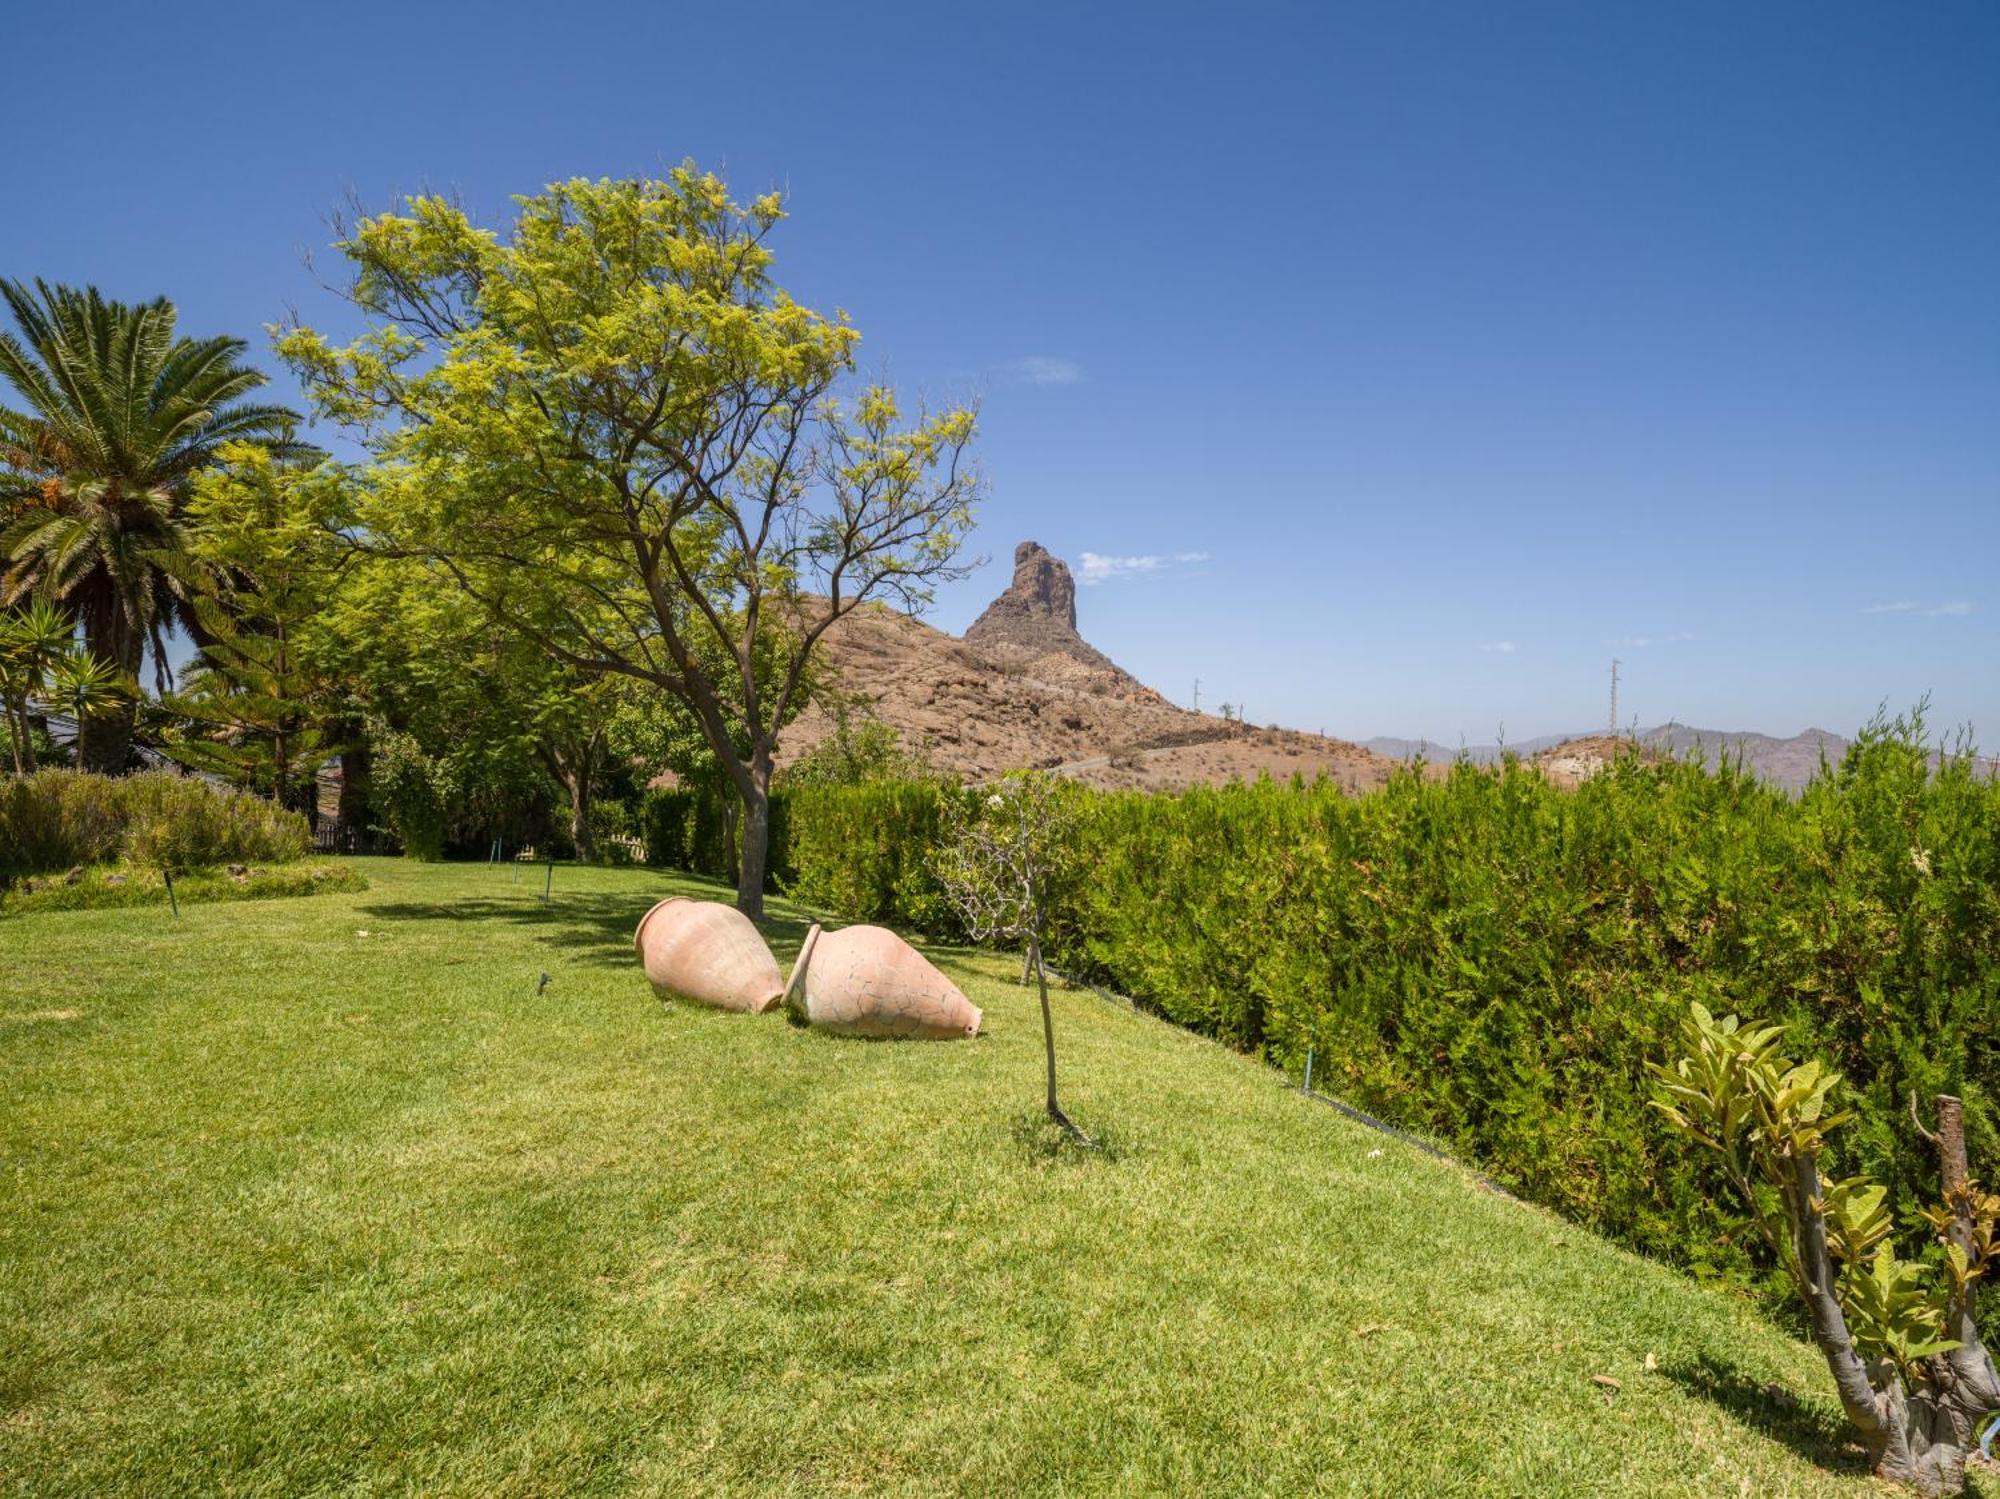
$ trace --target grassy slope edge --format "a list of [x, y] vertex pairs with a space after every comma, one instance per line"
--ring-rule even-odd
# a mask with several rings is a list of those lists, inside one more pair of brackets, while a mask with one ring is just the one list
[[[1032, 1000], [990, 955], [940, 954], [988, 1018], [974, 1043], [873, 1045], [652, 1000], [631, 957], [630, 928], [652, 899], [695, 883], [644, 871], [558, 869], [553, 906], [509, 869], [366, 861], [367, 892], [199, 908], [175, 925], [129, 910], [38, 915], [0, 925], [0, 1487], [19, 1492], [807, 1492], [1864, 1493], [1815, 1355], [1729, 1301], [1285, 1091], [1269, 1071], [1206, 1041], [1080, 993], [1061, 997], [1065, 1103], [1116, 1147], [1106, 1160], [1056, 1153], [1035, 1120], [1039, 1034]], [[803, 926], [780, 904], [773, 942], [787, 964]]]
[[0, 891], [0, 919], [44, 912], [151, 906], [172, 909], [174, 902], [188, 903], [287, 898], [339, 892], [357, 893], [367, 888], [367, 882], [351, 867], [353, 860], [322, 859], [250, 866], [243, 877], [231, 876], [223, 865], [188, 869], [175, 873], [171, 899], [161, 869], [127, 865], [87, 867], [74, 885], [61, 874], [29, 877], [28, 883]]

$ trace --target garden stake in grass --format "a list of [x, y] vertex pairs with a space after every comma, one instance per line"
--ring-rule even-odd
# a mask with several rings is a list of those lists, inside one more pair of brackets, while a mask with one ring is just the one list
[[1305, 1066], [1303, 1092], [1312, 1093], [1312, 1081], [1314, 1054], [1313, 1048], [1309, 1048]]
[[550, 903], [553, 876], [554, 862], [552, 858], [548, 863], [545, 884], [545, 889], [542, 901], [545, 905]]
[[174, 889], [171, 870], [163, 866], [162, 871], [166, 888], [169, 898], [173, 916], [178, 919], [178, 904]]

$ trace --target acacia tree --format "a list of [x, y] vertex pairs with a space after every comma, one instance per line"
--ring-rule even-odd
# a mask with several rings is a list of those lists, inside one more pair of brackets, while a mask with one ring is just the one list
[[609, 764], [608, 727], [623, 700], [641, 688], [630, 680], [580, 671], [537, 647], [525, 636], [498, 626], [483, 608], [460, 591], [448, 570], [421, 559], [376, 557], [358, 550], [335, 605], [321, 620], [330, 673], [344, 681], [351, 715], [362, 717], [364, 729], [342, 742], [368, 746], [372, 776], [374, 740], [395, 740], [398, 777], [407, 793], [416, 765], [428, 767], [416, 780], [448, 794], [438, 808], [440, 835], [530, 836], [529, 804], [541, 805], [535, 791], [546, 780], [568, 800], [568, 826], [579, 857], [589, 861], [597, 856], [589, 818], [593, 795]]
[[178, 761], [266, 792], [280, 805], [293, 806], [319, 768], [340, 749], [325, 727], [345, 693], [330, 662], [329, 625], [348, 557], [337, 536], [348, 503], [333, 466], [286, 464], [261, 445], [235, 442], [219, 449], [215, 465], [196, 476], [187, 510], [187, 540], [176, 569], [203, 637], [201, 653], [180, 673], [179, 691], [162, 700], [165, 709], [183, 720], [169, 737], [168, 752]]
[[1038, 981], [1045, 1047], [1045, 1108], [1050, 1119], [1086, 1147], [1096, 1144], [1067, 1115], [1058, 1102], [1055, 1037], [1042, 946], [1052, 896], [1075, 875], [1076, 787], [1051, 774], [1031, 771], [1007, 776], [982, 798], [947, 797], [934, 873], [974, 940], [1020, 942], [1025, 948], [1023, 981], [1031, 970]]
[[432, 196], [409, 200], [405, 212], [360, 219], [339, 246], [353, 271], [346, 291], [373, 326], [346, 348], [300, 326], [279, 341], [322, 415], [347, 426], [373, 453], [363, 477], [362, 536], [373, 549], [434, 561], [493, 617], [563, 663], [587, 673], [625, 676], [677, 699], [693, 714], [743, 807], [738, 907], [760, 917], [769, 831], [769, 787], [780, 728], [796, 709], [814, 647], [833, 624], [870, 597], [920, 609], [937, 581], [964, 575], [954, 563], [981, 485], [967, 458], [976, 420], [967, 407], [903, 417], [893, 392], [877, 385], [837, 400], [854, 367], [855, 329], [801, 306], [773, 283], [767, 238], [784, 215], [776, 194], [739, 206], [719, 179], [684, 166], [665, 180], [563, 182], [522, 200], [505, 237], [477, 228], [457, 205]]
[[1757, 1229], [1792, 1282], [1835, 1383], [1843, 1409], [1865, 1445], [1877, 1476], [1931, 1495], [1959, 1494], [1981, 1424], [2000, 1411], [2000, 1376], [1975, 1324], [1975, 1291], [1995, 1262], [2000, 1198], [1981, 1189], [1970, 1175], [1959, 1099], [1938, 1097], [1938, 1146], [1943, 1200], [1922, 1214], [1938, 1235], [1939, 1266], [1897, 1259], [1886, 1190], [1864, 1176], [1830, 1178], [1821, 1172], [1830, 1137], [1851, 1115], [1831, 1110], [1840, 1075], [1813, 1060], [1796, 1066], [1778, 1053], [1782, 1028], [1719, 1020], [1696, 1004], [1685, 1027], [1689, 1054], [1653, 1071], [1664, 1086], [1655, 1105], [1683, 1135], [1716, 1153]]

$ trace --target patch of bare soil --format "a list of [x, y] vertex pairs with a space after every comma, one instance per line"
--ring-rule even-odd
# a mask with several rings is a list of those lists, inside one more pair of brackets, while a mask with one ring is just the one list
[[1636, 752], [1649, 763], [1656, 763], [1666, 758], [1662, 753], [1623, 736], [1606, 734], [1578, 737], [1544, 750], [1535, 755], [1531, 763], [1556, 784], [1572, 788], [1599, 772], [1622, 756]]

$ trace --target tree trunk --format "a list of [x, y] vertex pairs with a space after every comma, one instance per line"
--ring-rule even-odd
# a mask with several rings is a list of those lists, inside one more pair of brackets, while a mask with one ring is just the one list
[[1041, 964], [1038, 937], [1030, 936], [1026, 961], [1035, 971], [1038, 981], [1041, 1014], [1044, 1028], [1046, 1085], [1046, 1108], [1051, 1119], [1067, 1127], [1073, 1127], [1059, 1106], [1057, 1091], [1056, 1053], [1051, 1010], [1046, 977]]
[[10, 698], [5, 705], [15, 772], [24, 776], [34, 768], [32, 746], [25, 703], [18, 703]]
[[1088, 1148], [1096, 1149], [1096, 1142], [1070, 1119], [1059, 1105], [1057, 1091], [1056, 1050], [1046, 971], [1042, 961], [1038, 931], [1031, 931], [1029, 938], [1028, 959], [1037, 976], [1044, 1033], [1046, 1092], [1045, 1107], [1049, 1118], [1080, 1144]]
[[338, 821], [360, 848], [367, 846], [371, 768], [370, 752], [363, 724], [352, 718], [338, 721], [336, 731], [341, 744], [340, 757], [341, 780], [337, 810]]
[[563, 783], [571, 801], [569, 826], [577, 858], [586, 863], [596, 863], [597, 851], [589, 825], [590, 794], [590, 777], [587, 770], [582, 772], [564, 771]]
[[[1897, 1368], [1885, 1360], [1866, 1364], [1857, 1354], [1835, 1294], [1835, 1274], [1820, 1214], [1811, 1207], [1822, 1191], [1815, 1157], [1802, 1155], [1794, 1160], [1795, 1181], [1786, 1196], [1802, 1278], [1800, 1288], [1817, 1343], [1834, 1377], [1843, 1408], [1864, 1441], [1876, 1477], [1909, 1486], [1925, 1496], [1953, 1496], [1963, 1491], [1967, 1456], [1977, 1443], [1977, 1425], [2000, 1406], [2000, 1379], [1973, 1320], [1969, 1295], [1953, 1307], [1947, 1332], [1964, 1346], [1925, 1361], [1925, 1379], [1911, 1391]], [[1939, 1146], [1947, 1203], [1966, 1188], [1968, 1177], [1961, 1110], [1956, 1099], [1939, 1098]], [[1954, 1225], [1952, 1237], [1970, 1236], [1970, 1224]]]
[[[84, 601], [82, 611], [86, 647], [90, 655], [113, 665], [135, 688], [144, 653], [144, 638], [127, 617], [107, 581], [101, 581]], [[107, 775], [122, 775], [127, 770], [132, 751], [137, 705], [136, 698], [121, 697], [116, 707], [104, 713], [84, 716], [77, 724], [77, 762], [80, 769]]]
[[742, 806], [736, 908], [754, 921], [762, 921], [764, 913], [763, 903], [770, 829], [769, 786], [772, 770], [769, 753], [759, 748], [737, 783]]

